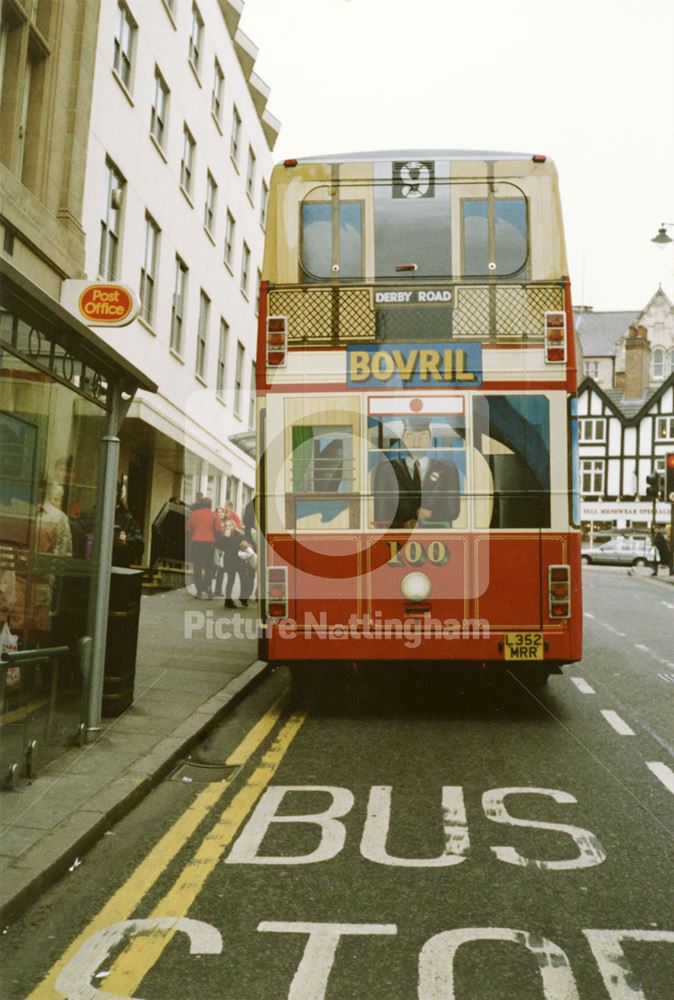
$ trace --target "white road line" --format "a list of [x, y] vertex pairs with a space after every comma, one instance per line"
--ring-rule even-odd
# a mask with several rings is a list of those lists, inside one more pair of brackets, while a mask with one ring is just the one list
[[674, 773], [668, 766], [663, 763], [657, 762], [646, 762], [648, 767], [651, 771], [665, 786], [674, 795]]
[[575, 685], [580, 692], [584, 694], [595, 694], [595, 691], [585, 679], [573, 676], [571, 676], [570, 679]]
[[669, 602], [663, 601], [661, 601], [661, 604], [670, 609], [674, 609], [674, 604]]
[[587, 612], [584, 612], [584, 617], [585, 617], [589, 619], [593, 619], [596, 617], [592, 614]]
[[652, 654], [652, 652], [649, 647], [646, 646], [642, 644], [639, 644], [635, 643], [635, 648], [647, 653]]
[[626, 634], [618, 630], [611, 625], [606, 623], [601, 622], [601, 625], [610, 632], [615, 635], [621, 637], [626, 637]]
[[634, 736], [635, 732], [631, 729], [617, 713], [611, 710], [601, 710], [601, 713], [609, 724], [618, 734], [628, 736]]

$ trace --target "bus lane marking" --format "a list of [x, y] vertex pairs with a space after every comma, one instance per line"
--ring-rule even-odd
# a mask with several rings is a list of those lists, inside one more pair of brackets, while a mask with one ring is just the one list
[[[26, 1000], [53, 1000], [55, 981], [62, 969], [80, 950], [92, 935], [129, 918], [145, 896], [185, 844], [231, 786], [231, 779], [211, 784], [199, 794], [188, 808], [150, 851], [124, 883], [72, 943], [42, 981]], [[238, 766], [258, 748], [268, 736], [278, 721], [286, 705], [286, 698], [281, 698], [258, 720], [226, 761], [227, 765]]]
[[659, 762], [646, 762], [647, 766], [659, 781], [674, 795], [674, 772], [666, 764]]
[[620, 735], [627, 736], [632, 736], [636, 735], [629, 725], [614, 711], [610, 710], [601, 710], [602, 715], [613, 729]]
[[[150, 918], [170, 917], [174, 919], [184, 916], [195, 900], [244, 821], [274, 776], [292, 742], [306, 719], [306, 714], [292, 714], [249, 779], [227, 806], [214, 826], [205, 836], [192, 858], [185, 866], [173, 886], [152, 911]], [[114, 996], [133, 997], [136, 988], [154, 966], [176, 933], [176, 924], [158, 930], [152, 935], [135, 938], [115, 961], [106, 980], [106, 987]]]
[[583, 678], [571, 676], [570, 679], [579, 691], [584, 694], [596, 694], [595, 689]]

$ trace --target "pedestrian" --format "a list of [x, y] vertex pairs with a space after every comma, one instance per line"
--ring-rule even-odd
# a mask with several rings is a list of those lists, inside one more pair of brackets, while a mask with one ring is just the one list
[[655, 534], [653, 541], [653, 567], [652, 576], [658, 576], [659, 565], [662, 564], [666, 566], [671, 576], [672, 574], [671, 553], [669, 544], [666, 537], [660, 529]]
[[[224, 562], [224, 552], [218, 545], [216, 540], [214, 552], [214, 572], [213, 597], [223, 596], [223, 585], [225, 573]], [[223, 531], [225, 518], [224, 507], [219, 507], [215, 510]]]
[[238, 559], [242, 562], [239, 568], [239, 573], [241, 581], [240, 599], [242, 606], [247, 607], [248, 601], [252, 596], [255, 588], [255, 578], [257, 566], [257, 555], [251, 543], [244, 537], [239, 543]]
[[[244, 535], [229, 518], [224, 520], [222, 533], [217, 540], [217, 546], [223, 553], [223, 575], [227, 577], [224, 608], [237, 608], [232, 596], [234, 585], [238, 577], [242, 582], [241, 570], [244, 564], [238, 559], [239, 547]], [[242, 598], [242, 604], [246, 607], [247, 597]]]
[[236, 528], [241, 531], [243, 527], [239, 515], [235, 512], [233, 502], [231, 501], [226, 501], [224, 506], [225, 518], [231, 520]]
[[210, 590], [214, 567], [214, 554], [216, 538], [222, 533], [221, 523], [217, 515], [211, 508], [211, 499], [206, 497], [194, 505], [186, 524], [186, 532], [191, 544], [191, 556], [193, 567], [193, 575], [197, 599], [208, 599], [211, 595]]
[[245, 538], [254, 546], [257, 541], [257, 524], [256, 499], [254, 495], [246, 505], [243, 512], [242, 524]]

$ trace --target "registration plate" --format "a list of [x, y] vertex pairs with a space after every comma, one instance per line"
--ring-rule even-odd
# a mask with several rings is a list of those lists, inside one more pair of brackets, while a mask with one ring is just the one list
[[505, 660], [543, 660], [543, 633], [529, 632], [510, 632], [505, 634]]

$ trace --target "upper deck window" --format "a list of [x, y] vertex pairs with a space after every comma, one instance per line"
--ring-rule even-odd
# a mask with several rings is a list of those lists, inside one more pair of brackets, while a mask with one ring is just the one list
[[467, 277], [476, 276], [522, 276], [527, 259], [527, 212], [525, 198], [494, 198], [466, 198], [462, 203], [462, 227], [463, 275]]
[[302, 267], [306, 278], [323, 280], [330, 277], [355, 278], [362, 276], [362, 248], [363, 236], [362, 203], [345, 201], [335, 206], [329, 201], [313, 201], [302, 204]]

